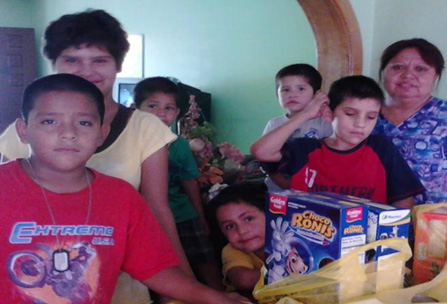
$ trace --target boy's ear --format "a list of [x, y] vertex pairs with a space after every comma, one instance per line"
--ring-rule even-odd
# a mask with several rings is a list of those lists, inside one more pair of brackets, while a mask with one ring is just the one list
[[15, 126], [16, 130], [21, 142], [25, 144], [28, 144], [27, 137], [27, 124], [22, 118], [18, 118], [15, 123]]
[[107, 137], [110, 131], [110, 124], [102, 124], [101, 127], [101, 135], [98, 142], [98, 147], [102, 145]]

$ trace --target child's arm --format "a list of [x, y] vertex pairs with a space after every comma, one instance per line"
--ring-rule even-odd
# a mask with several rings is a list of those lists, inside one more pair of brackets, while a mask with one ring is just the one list
[[167, 174], [168, 170], [168, 149], [166, 145], [151, 155], [143, 162], [142, 167], [140, 192], [146, 200], [151, 210], [156, 217], [160, 225], [170, 241], [178, 255], [180, 260], [180, 265], [181, 269], [193, 277], [193, 273], [187, 260], [180, 242], [173, 214], [169, 207], [167, 196], [167, 184], [168, 178]]
[[309, 120], [318, 117], [323, 116], [325, 111], [327, 111], [327, 105], [329, 101], [327, 95], [319, 90], [315, 95], [309, 105], [299, 113], [295, 115], [285, 124], [264, 135], [251, 146], [250, 151], [255, 158], [262, 161], [271, 162], [275, 162], [280, 160], [282, 156], [280, 151], [282, 147], [287, 140], [293, 133], [297, 129]]
[[393, 206], [399, 208], [412, 209], [414, 205], [414, 198], [412, 197], [410, 197], [399, 201], [397, 201], [391, 204]]
[[276, 174], [270, 174], [269, 176], [272, 181], [277, 185], [283, 189], [290, 189], [290, 180], [287, 176], [283, 174], [278, 173]]
[[181, 182], [183, 189], [188, 196], [192, 204], [196, 210], [199, 216], [199, 219], [207, 235], [208, 235], [210, 231], [209, 228], [208, 222], [207, 222], [203, 208], [201, 195], [200, 192], [200, 188], [198, 183], [196, 179], [192, 179], [190, 180], [181, 180]]
[[222, 304], [235, 304], [250, 303], [248, 300], [236, 294], [231, 294], [219, 292], [205, 286], [199, 283], [192, 278], [186, 275], [182, 270], [177, 267], [169, 267], [171, 268], [166, 268], [160, 271], [148, 279], [141, 282], [158, 293], [162, 294], [181, 301], [197, 304], [213, 304], [217, 303]]
[[241, 266], [237, 266], [228, 270], [226, 274], [226, 279], [231, 282], [232, 285], [238, 290], [252, 290], [260, 278], [260, 269], [252, 269], [245, 267]]

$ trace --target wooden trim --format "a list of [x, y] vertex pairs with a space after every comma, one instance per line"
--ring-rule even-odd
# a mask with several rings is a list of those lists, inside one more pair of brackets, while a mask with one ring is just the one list
[[318, 56], [318, 69], [321, 73], [323, 77], [323, 89], [327, 91], [332, 82], [343, 76], [362, 73], [363, 54], [362, 47], [362, 41], [359, 26], [354, 12], [350, 4], [349, 0], [297, 0], [301, 6], [309, 21], [315, 36]]

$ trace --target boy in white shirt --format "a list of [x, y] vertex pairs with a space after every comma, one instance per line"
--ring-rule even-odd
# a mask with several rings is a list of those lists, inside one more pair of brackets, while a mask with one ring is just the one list
[[[277, 73], [275, 78], [276, 86], [276, 95], [281, 106], [288, 111], [286, 114], [272, 119], [267, 123], [262, 135], [264, 135], [288, 122], [294, 116], [302, 111], [310, 102], [314, 97], [316, 92], [320, 90], [322, 82], [322, 76], [315, 68], [307, 64], [293, 64], [283, 68]], [[291, 135], [289, 139], [304, 137], [321, 139], [330, 136], [332, 132], [331, 124], [319, 117], [308, 121], [299, 128]], [[270, 192], [289, 188], [289, 179], [286, 175], [278, 174], [268, 176], [265, 182]]]

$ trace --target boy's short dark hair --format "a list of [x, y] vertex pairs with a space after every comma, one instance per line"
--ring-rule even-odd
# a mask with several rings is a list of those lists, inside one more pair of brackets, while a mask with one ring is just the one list
[[276, 86], [277, 91], [279, 87], [279, 80], [287, 76], [300, 76], [306, 78], [309, 84], [313, 89], [314, 93], [321, 89], [322, 81], [322, 77], [320, 73], [312, 66], [308, 64], [293, 64], [283, 68], [277, 73], [275, 78]]
[[178, 108], [179, 90], [177, 85], [172, 81], [164, 77], [150, 77], [152, 78], [147, 78], [139, 82], [134, 89], [134, 101], [137, 108], [140, 108], [141, 104], [151, 95], [156, 93], [160, 93], [169, 94], [173, 95]]
[[350, 98], [366, 99], [367, 98], [376, 99], [382, 107], [385, 98], [383, 92], [378, 84], [372, 79], [368, 77], [360, 75], [356, 75], [352, 76], [343, 77], [333, 82], [330, 88], [328, 95], [330, 101], [329, 106], [332, 111], [334, 111], [336, 107], [340, 105], [345, 99]]
[[92, 99], [100, 117], [101, 125], [103, 121], [105, 110], [104, 97], [100, 90], [92, 83], [81, 77], [71, 74], [56, 74], [40, 78], [34, 81], [26, 87], [23, 95], [22, 108], [22, 118], [27, 121], [30, 112], [33, 108], [36, 100], [43, 94], [51, 92], [63, 91], [68, 92], [74, 92], [82, 94]]
[[264, 185], [239, 184], [237, 185], [230, 186], [224, 189], [215, 197], [209, 202], [210, 211], [212, 216], [216, 217], [217, 210], [221, 207], [231, 203], [245, 203], [250, 205], [258, 209], [263, 212], [265, 212], [265, 208], [266, 192]]
[[390, 61], [402, 51], [408, 49], [415, 48], [419, 53], [421, 57], [427, 64], [435, 69], [437, 75], [441, 78], [444, 67], [445, 62], [442, 54], [440, 50], [433, 44], [424, 39], [420, 38], [414, 38], [412, 39], [400, 40], [388, 46], [383, 52], [381, 58], [381, 62], [379, 72], [380, 79], [384, 70]]
[[127, 40], [127, 34], [122, 28], [118, 20], [103, 10], [88, 10], [84, 12], [64, 15], [57, 20], [52, 22], [47, 28], [44, 35], [45, 43], [43, 50], [45, 56], [54, 64], [56, 60], [64, 50], [70, 47], [78, 47], [84, 44], [88, 46], [95, 46], [103, 48], [109, 52], [115, 60], [118, 70], [120, 70], [125, 56], [129, 48], [129, 43]]

